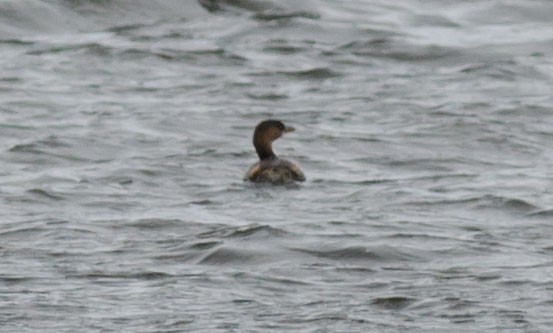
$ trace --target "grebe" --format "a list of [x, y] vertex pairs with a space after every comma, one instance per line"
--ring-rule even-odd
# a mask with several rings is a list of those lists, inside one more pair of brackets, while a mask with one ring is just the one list
[[296, 181], [305, 181], [305, 176], [298, 166], [287, 160], [278, 158], [274, 153], [272, 149], [272, 142], [279, 138], [285, 133], [294, 131], [294, 128], [285, 126], [281, 121], [275, 120], [264, 120], [257, 125], [254, 132], [253, 140], [253, 144], [259, 157], [260, 161], [251, 166], [244, 177], [244, 180], [248, 180], [254, 182], [268, 182], [276, 184], [284, 183], [288, 183]]

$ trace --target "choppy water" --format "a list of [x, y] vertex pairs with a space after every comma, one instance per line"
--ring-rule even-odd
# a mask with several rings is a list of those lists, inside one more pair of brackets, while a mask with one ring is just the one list
[[[0, 332], [549, 332], [553, 326], [553, 157], [553, 26], [551, 1], [368, 1], [324, 0], [298, 1], [202, 1], [209, 11], [195, 1], [159, 0], [72, 1], [66, 0], [0, 0]], [[269, 117], [279, 118], [298, 130], [275, 143], [277, 153], [300, 163], [309, 181], [297, 187], [252, 186], [241, 181], [244, 172], [256, 159], [250, 138], [256, 122]]]

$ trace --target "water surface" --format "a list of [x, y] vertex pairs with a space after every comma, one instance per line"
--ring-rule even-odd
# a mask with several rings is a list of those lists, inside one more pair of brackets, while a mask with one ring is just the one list
[[[553, 8], [549, 1], [361, 1], [318, 0], [304, 1], [202, 1], [154, 0], [129, 1], [8, 0], [0, 2], [0, 331], [7, 332], [430, 332], [548, 332], [553, 325], [550, 313], [553, 302], [552, 180], [553, 88]], [[261, 119], [275, 117], [298, 130], [275, 142], [276, 153], [299, 163], [309, 180], [297, 187], [258, 186], [242, 182], [243, 173], [257, 160], [251, 142], [252, 129]]]

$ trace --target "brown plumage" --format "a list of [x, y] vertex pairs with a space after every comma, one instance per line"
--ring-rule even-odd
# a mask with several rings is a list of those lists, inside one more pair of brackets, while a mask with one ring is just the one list
[[295, 181], [304, 181], [305, 177], [302, 171], [296, 165], [289, 161], [277, 157], [272, 150], [272, 142], [281, 137], [284, 133], [294, 131], [294, 128], [285, 126], [281, 121], [275, 120], [265, 120], [258, 124], [254, 131], [253, 144], [259, 157], [260, 161], [251, 166], [244, 177], [244, 180], [248, 180], [254, 182], [268, 182], [277, 184], [282, 183], [289, 183]]

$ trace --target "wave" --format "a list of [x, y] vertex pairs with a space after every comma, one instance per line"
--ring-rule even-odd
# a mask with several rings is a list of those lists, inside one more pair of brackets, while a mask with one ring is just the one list
[[30, 0], [24, 1], [10, 0], [0, 2], [0, 39], [11, 39], [15, 37], [26, 36], [38, 34], [86, 32], [102, 31], [116, 27], [137, 25], [178, 19], [185, 20], [199, 17], [210, 14], [195, 1], [167, 0], [54, 0], [47, 1], [41, 0]]
[[276, 254], [269, 253], [265, 253], [259, 250], [251, 250], [234, 248], [226, 246], [221, 246], [210, 252], [199, 261], [198, 264], [205, 265], [226, 265], [249, 264], [260, 264], [268, 261], [272, 261], [277, 258]]
[[314, 19], [320, 17], [314, 10], [315, 6], [308, 1], [297, 2], [293, 1], [235, 0], [200, 0], [196, 1], [166, 0], [41, 0], [9, 0], [0, 2], [0, 42], [6, 40], [10, 41], [17, 37], [61, 33], [92, 32], [133, 28], [174, 20], [189, 20], [196, 19], [206, 16], [215, 11], [241, 11], [254, 13], [252, 18], [263, 21], [268, 21], [299, 17]]
[[459, 52], [455, 48], [435, 45], [417, 45], [390, 38], [377, 38], [368, 40], [358, 40], [344, 44], [338, 47], [334, 52], [348, 52], [356, 56], [364, 57], [385, 58], [400, 61], [434, 61], [440, 58], [456, 55]]
[[469, 207], [476, 210], [487, 210], [485, 209], [497, 210], [511, 213], [527, 215], [540, 215], [547, 211], [523, 199], [510, 197], [493, 195], [489, 194], [484, 194], [484, 195], [472, 197], [455, 199], [433, 200], [424, 201], [422, 200], [412, 201], [405, 204], [416, 206], [441, 206], [439, 207], [450, 206]]
[[333, 260], [344, 261], [344, 260], [352, 262], [355, 261], [403, 261], [420, 260], [415, 254], [414, 255], [412, 250], [406, 251], [400, 250], [386, 246], [373, 247], [355, 246], [335, 249], [314, 249], [296, 248], [291, 250], [310, 255], [315, 257]]
[[264, 21], [267, 21], [297, 17], [309, 18], [314, 19], [319, 18], [319, 15], [315, 12], [313, 4], [309, 1], [304, 0], [298, 1], [293, 0], [291, 1], [282, 0], [278, 1], [258, 0], [199, 0], [199, 2], [203, 7], [212, 12], [226, 10], [233, 10], [237, 9], [255, 12], [254, 18]]

